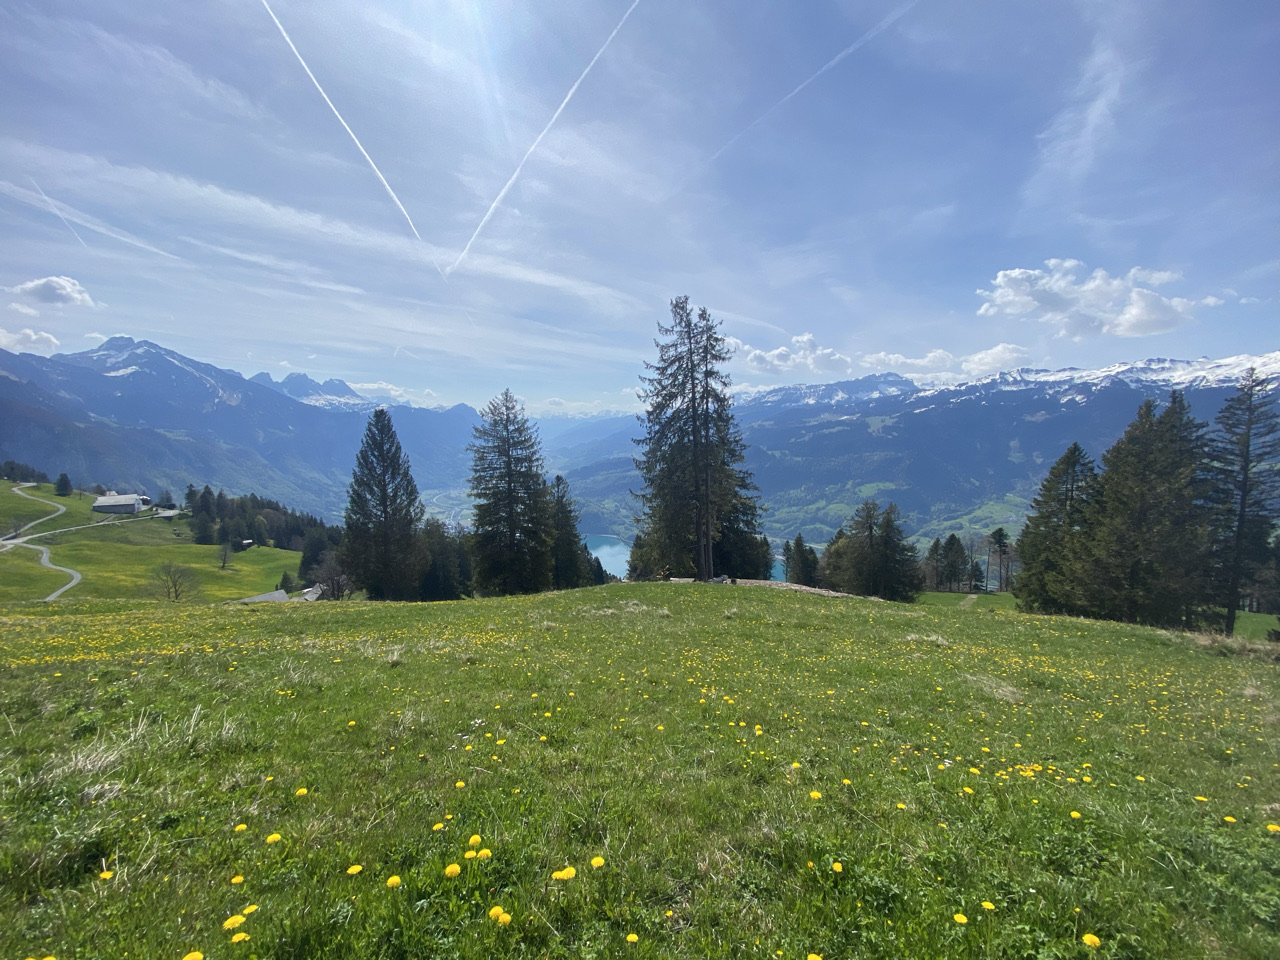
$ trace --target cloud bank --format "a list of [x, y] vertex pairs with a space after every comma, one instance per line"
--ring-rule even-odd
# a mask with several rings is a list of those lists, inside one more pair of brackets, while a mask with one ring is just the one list
[[779, 374], [802, 370], [819, 374], [848, 373], [852, 366], [852, 359], [831, 348], [819, 346], [813, 334], [807, 332], [791, 339], [791, 347], [783, 346], [767, 351], [756, 348], [735, 338], [725, 338], [736, 357], [744, 360], [753, 371], [765, 374]]
[[1182, 278], [1177, 271], [1156, 271], [1135, 267], [1122, 277], [1113, 277], [1099, 267], [1081, 281], [1077, 275], [1086, 265], [1075, 259], [1051, 259], [1044, 262], [1048, 270], [1022, 268], [999, 271], [990, 290], [978, 289], [977, 294], [987, 300], [977, 311], [980, 316], [1031, 319], [1058, 327], [1058, 335], [1078, 340], [1101, 334], [1124, 337], [1140, 337], [1169, 332], [1192, 321], [1197, 306], [1217, 306], [1223, 301], [1210, 296], [1195, 300], [1178, 297], [1168, 298], [1150, 289]]
[[76, 280], [63, 276], [53, 276], [45, 278], [30, 280], [7, 289], [11, 292], [26, 296], [43, 303], [76, 305], [93, 307], [94, 302], [85, 288]]
[[27, 352], [50, 353], [55, 352], [61, 344], [53, 335], [43, 331], [37, 333], [28, 327], [12, 333], [0, 327], [0, 348], [14, 352]]
[[902, 354], [882, 352], [859, 357], [859, 364], [865, 367], [902, 373], [945, 373], [959, 371], [968, 376], [980, 377], [1012, 369], [1025, 364], [1030, 355], [1024, 347], [1008, 343], [1000, 343], [988, 349], [958, 357], [943, 349], [930, 350], [924, 357], [912, 358]]

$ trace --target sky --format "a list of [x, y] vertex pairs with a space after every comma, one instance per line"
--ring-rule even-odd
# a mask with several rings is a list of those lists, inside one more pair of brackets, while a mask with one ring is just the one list
[[421, 405], [483, 404], [509, 386], [535, 415], [635, 409], [638, 381], [673, 296], [709, 308], [735, 352], [728, 369], [738, 389], [842, 380], [882, 371], [952, 382], [1021, 366], [1090, 368], [1151, 357], [1222, 357], [1280, 348], [1280, 6], [1270, 0], [1070, 0], [1054, 4], [1007, 0], [807, 0], [803, 3], [665, 0], [414, 0], [225, 0], [150, 5], [129, 0], [0, 0], [0, 348], [46, 355], [84, 350], [117, 333], [148, 340], [243, 374], [299, 372]]

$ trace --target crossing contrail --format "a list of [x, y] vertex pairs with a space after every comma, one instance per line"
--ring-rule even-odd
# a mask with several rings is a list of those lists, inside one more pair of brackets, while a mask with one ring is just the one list
[[524, 165], [568, 104], [579, 86], [622, 27], [641, 0], [634, 0], [614, 29], [580, 75], [550, 119], [521, 159], [510, 178], [500, 191], [487, 211], [456, 261], [449, 267], [446, 273], [452, 273], [466, 256], [475, 241], [519, 176]]
[[68, 229], [85, 248], [89, 249], [83, 238], [79, 235], [38, 184], [31, 176], [29, 178], [49, 207]]
[[754, 120], [746, 127], [717, 150], [703, 165], [708, 165], [717, 159], [740, 139], [825, 73], [872, 40], [913, 8], [919, 0], [910, 0], [891, 13], [854, 42], [845, 48], [812, 75]]
[[[410, 216], [386, 179], [325, 92], [299, 52], [283, 26], [270, 7], [266, 0], [262, 0], [263, 5], [297, 59], [320, 94], [360, 151], [392, 200], [403, 215], [415, 237], [421, 242], [423, 241]], [[444, 273], [431, 255], [432, 262], [443, 278]]]

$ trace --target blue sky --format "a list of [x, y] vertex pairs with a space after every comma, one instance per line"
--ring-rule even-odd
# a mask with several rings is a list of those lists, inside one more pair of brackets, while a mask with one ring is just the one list
[[881, 370], [955, 380], [1019, 366], [1090, 367], [1154, 356], [1186, 358], [1268, 352], [1280, 346], [1280, 5], [1256, 2], [987, 2], [560, 0], [556, 3], [269, 1], [282, 33], [262, 0], [170, 4], [47, 0], [0, 4], [0, 347], [42, 353], [78, 351], [121, 332], [245, 373], [331, 375], [421, 404], [482, 403], [508, 385], [537, 413], [627, 409], [669, 299], [682, 293], [711, 310], [738, 348], [730, 370], [740, 386], [837, 380]]

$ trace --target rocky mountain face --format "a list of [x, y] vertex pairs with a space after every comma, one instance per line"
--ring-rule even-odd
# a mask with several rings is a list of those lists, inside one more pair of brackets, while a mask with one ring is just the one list
[[[825, 542], [866, 496], [900, 505], [909, 531], [926, 537], [1018, 526], [1048, 466], [1075, 440], [1097, 458], [1119, 437], [1145, 397], [1167, 398], [1170, 389], [1183, 389], [1197, 417], [1210, 421], [1247, 367], [1280, 377], [1280, 351], [1260, 356], [1198, 361], [1151, 360], [1094, 370], [1018, 370], [958, 384], [929, 384], [886, 373], [835, 383], [781, 387], [738, 397], [734, 409], [748, 445], [748, 461], [767, 509], [764, 528], [772, 536]], [[116, 337], [91, 350], [48, 358], [0, 351], [0, 456], [115, 489], [182, 492], [190, 481], [238, 494], [253, 491], [333, 520], [340, 519], [356, 451], [370, 410], [378, 404], [337, 379], [319, 382], [296, 372], [277, 382], [265, 373], [250, 378], [188, 358], [151, 342]], [[582, 511], [582, 532], [630, 535], [639, 481], [631, 461], [641, 426], [633, 415], [578, 419], [555, 418], [542, 421], [548, 470], [569, 478]], [[395, 426], [423, 493], [451, 504], [451, 516], [464, 509], [471, 433], [479, 414], [460, 404], [450, 409], [392, 408]]]

